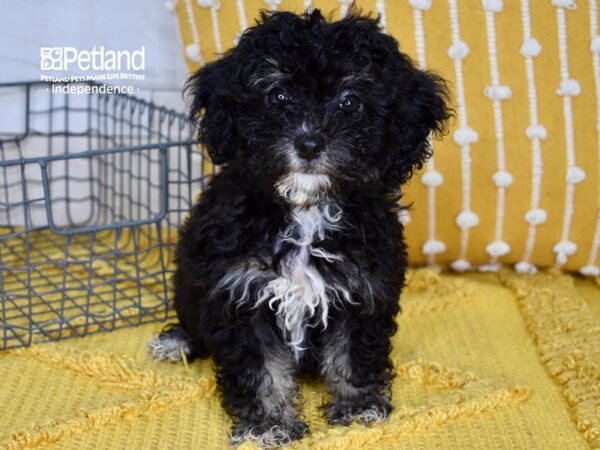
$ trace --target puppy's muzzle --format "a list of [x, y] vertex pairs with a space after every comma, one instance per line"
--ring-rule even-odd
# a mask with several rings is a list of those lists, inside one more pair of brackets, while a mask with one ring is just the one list
[[307, 135], [303, 135], [296, 137], [294, 141], [294, 145], [299, 156], [303, 159], [309, 161], [317, 158], [322, 151], [325, 147], [325, 140], [321, 135], [317, 134], [311, 134]]

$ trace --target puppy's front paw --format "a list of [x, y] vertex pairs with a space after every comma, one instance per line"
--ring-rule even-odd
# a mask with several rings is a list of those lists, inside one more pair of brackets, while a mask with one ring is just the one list
[[370, 423], [382, 421], [386, 419], [391, 411], [392, 407], [387, 397], [380, 395], [368, 395], [363, 398], [339, 399], [323, 406], [324, 413], [329, 423], [333, 425], [339, 425], [348, 426], [352, 422], [357, 422], [366, 425]]
[[185, 357], [189, 357], [191, 353], [190, 348], [190, 339], [186, 332], [181, 327], [174, 324], [168, 324], [159, 335], [152, 338], [147, 345], [155, 361], [179, 362]]
[[239, 445], [245, 440], [251, 440], [257, 445], [262, 448], [269, 448], [280, 447], [288, 444], [292, 441], [302, 438], [308, 430], [307, 424], [299, 420], [295, 419], [282, 422], [266, 422], [257, 424], [245, 421], [239, 422], [232, 427], [230, 436], [230, 440], [233, 445]]

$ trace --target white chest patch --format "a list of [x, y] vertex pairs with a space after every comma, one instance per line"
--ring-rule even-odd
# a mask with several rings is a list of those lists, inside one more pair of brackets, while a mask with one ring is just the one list
[[280, 180], [276, 185], [276, 190], [280, 196], [291, 204], [301, 206], [299, 205], [315, 204], [319, 202], [323, 197], [326, 191], [330, 186], [331, 182], [327, 176], [320, 174], [308, 174], [297, 172], [292, 172]]
[[313, 243], [324, 238], [327, 230], [339, 229], [339, 222], [342, 216], [341, 209], [329, 206], [296, 207], [293, 211], [291, 223], [281, 235], [281, 241], [291, 243], [297, 248], [282, 259], [279, 276], [269, 281], [259, 292], [257, 304], [268, 302], [269, 307], [275, 311], [279, 325], [286, 336], [298, 359], [303, 349], [306, 327], [321, 324], [326, 328], [330, 302], [343, 300], [351, 301], [349, 292], [345, 287], [338, 285], [328, 285], [317, 269], [311, 262], [311, 257], [324, 259], [329, 262], [343, 259], [341, 255], [329, 253], [322, 248], [316, 247]]

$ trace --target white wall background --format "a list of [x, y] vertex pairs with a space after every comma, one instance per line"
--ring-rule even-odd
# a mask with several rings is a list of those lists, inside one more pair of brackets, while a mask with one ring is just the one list
[[134, 1], [118, 0], [0, 0], [0, 82], [32, 80], [38, 80], [40, 76], [40, 46], [71, 46], [82, 50], [102, 46], [107, 49], [124, 50], [136, 50], [142, 46], [146, 47], [146, 80], [137, 84], [140, 89], [136, 94], [162, 105], [183, 111], [184, 105], [181, 95], [181, 87], [187, 75], [180, 48], [175, 16], [167, 11], [162, 0], [138, 0]]
[[[133, 95], [182, 112], [186, 110], [181, 90], [187, 75], [181, 51], [175, 16], [165, 8], [164, 0], [0, 0], [0, 83], [39, 80], [42, 73], [40, 69], [40, 47], [74, 47], [79, 50], [89, 50], [103, 46], [107, 50], [135, 50], [145, 46], [145, 80], [134, 82], [127, 81], [122, 84], [132, 84], [137, 89]], [[24, 130], [24, 90], [0, 89], [0, 133], [18, 134]], [[0, 202], [17, 204], [23, 201], [20, 170], [18, 165], [0, 169]], [[25, 174], [29, 198], [43, 198], [40, 168], [36, 165], [28, 165]], [[46, 139], [28, 137], [18, 149], [27, 157], [43, 156], [48, 152]], [[0, 227], [7, 224], [22, 225], [24, 220], [23, 208], [18, 206], [0, 208]], [[47, 223], [43, 202], [35, 202], [30, 213], [35, 226]], [[90, 186], [86, 183], [74, 183], [69, 197], [89, 195]], [[0, 157], [12, 160], [20, 156], [15, 145], [5, 145]], [[76, 216], [87, 217], [90, 204], [81, 204], [75, 211]], [[65, 223], [66, 212], [61, 209], [54, 211], [56, 223]], [[46, 118], [39, 116], [41, 124], [36, 127], [36, 117], [32, 118], [33, 129], [44, 130]], [[53, 197], [64, 195], [64, 186], [52, 186]], [[85, 167], [77, 168], [78, 160], [71, 160], [71, 171], [86, 173]], [[61, 139], [54, 139], [54, 153], [61, 151]], [[158, 205], [158, 193], [153, 191], [149, 204]], [[53, 173], [59, 176], [64, 173], [64, 166], [58, 164]], [[88, 150], [83, 137], [80, 149], [71, 148], [70, 152]], [[82, 75], [73, 71], [55, 73], [60, 76]], [[37, 95], [32, 95], [32, 107], [38, 110]], [[84, 96], [71, 96], [73, 102], [85, 101]], [[77, 128], [77, 123], [70, 123], [70, 129]], [[81, 128], [85, 128], [86, 124], [81, 116]], [[94, 75], [93, 70], [84, 74]], [[40, 101], [42, 107], [48, 102]]]

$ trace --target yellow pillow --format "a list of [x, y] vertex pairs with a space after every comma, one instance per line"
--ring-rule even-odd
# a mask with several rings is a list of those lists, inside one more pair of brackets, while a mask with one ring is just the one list
[[[565, 0], [481, 0], [416, 0], [398, 1], [366, 0], [355, 2], [365, 12], [379, 13], [386, 30], [397, 38], [403, 51], [411, 56], [422, 66], [439, 73], [451, 83], [457, 115], [445, 140], [434, 143], [434, 159], [407, 185], [404, 203], [414, 203], [405, 220], [411, 263], [449, 266], [457, 270], [496, 270], [502, 264], [514, 265], [519, 272], [534, 272], [538, 266], [553, 266], [599, 276], [598, 249], [600, 242], [599, 188], [600, 38], [597, 34], [597, 1]], [[252, 25], [260, 8], [299, 11], [310, 5], [340, 18], [348, 8], [350, 0], [230, 0], [179, 0], [169, 3], [177, 17], [186, 62], [190, 72], [233, 45], [236, 37], [247, 25]]]

